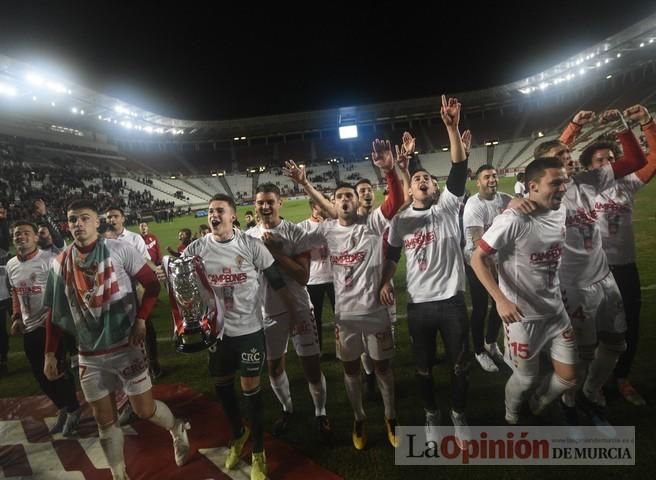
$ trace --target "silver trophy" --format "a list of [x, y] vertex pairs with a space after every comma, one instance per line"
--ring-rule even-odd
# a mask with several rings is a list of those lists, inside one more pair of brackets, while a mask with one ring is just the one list
[[177, 351], [183, 353], [191, 353], [200, 351], [213, 345], [223, 332], [223, 315], [220, 309], [220, 303], [208, 281], [202, 259], [198, 256], [173, 258], [166, 256], [163, 260], [163, 266], [167, 276], [169, 297], [173, 320], [174, 335]]

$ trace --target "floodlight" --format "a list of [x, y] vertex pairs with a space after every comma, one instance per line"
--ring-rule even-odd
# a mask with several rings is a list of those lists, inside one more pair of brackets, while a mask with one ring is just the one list
[[358, 136], [358, 132], [357, 125], [349, 125], [345, 126], [340, 126], [339, 129], [339, 133], [340, 139], [348, 139], [357, 138]]

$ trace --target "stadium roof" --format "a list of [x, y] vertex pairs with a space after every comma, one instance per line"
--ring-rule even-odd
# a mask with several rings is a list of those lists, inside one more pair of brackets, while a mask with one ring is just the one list
[[[2, 122], [71, 134], [84, 130], [103, 133], [111, 137], [124, 140], [153, 139], [181, 140], [210, 138], [221, 139], [248, 137], [335, 128], [341, 123], [368, 124], [378, 122], [407, 120], [435, 115], [439, 107], [439, 97], [433, 97], [332, 109], [218, 121], [200, 121], [167, 117], [146, 110], [109, 96], [58, 78], [49, 78], [29, 65], [18, 60], [0, 55], [0, 109], [9, 113]], [[445, 92], [459, 97], [469, 111], [501, 107], [578, 89], [653, 61], [656, 57], [656, 12], [637, 23], [530, 78], [519, 79], [515, 82], [482, 90], [466, 92]]]

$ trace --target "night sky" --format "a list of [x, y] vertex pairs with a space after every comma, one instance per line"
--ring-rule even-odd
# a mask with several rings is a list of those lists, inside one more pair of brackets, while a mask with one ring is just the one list
[[474, 1], [370, 2], [305, 2], [294, 8], [281, 3], [215, 2], [93, 1], [77, 2], [4, 2], [0, 11], [0, 52], [50, 71], [60, 72], [61, 77], [167, 116], [189, 119], [226, 119], [390, 101], [484, 88], [517, 80], [545, 69], [656, 11], [655, 1], [544, 1], [536, 2], [479, 0]]

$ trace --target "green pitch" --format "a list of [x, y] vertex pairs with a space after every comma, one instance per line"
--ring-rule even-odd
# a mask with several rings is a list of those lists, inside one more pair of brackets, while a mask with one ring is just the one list
[[[322, 465], [348, 479], [409, 479], [460, 478], [470, 480], [474, 478], [548, 478], [553, 477], [578, 479], [587, 472], [597, 478], [646, 478], [656, 469], [656, 412], [653, 406], [656, 395], [655, 383], [656, 359], [652, 352], [656, 345], [654, 321], [656, 309], [656, 184], [651, 184], [638, 194], [634, 216], [639, 266], [643, 288], [643, 298], [640, 347], [631, 375], [632, 384], [649, 400], [647, 407], [634, 407], [617, 396], [608, 397], [610, 420], [616, 425], [635, 425], [637, 445], [636, 467], [626, 468], [502, 467], [491, 468], [473, 467], [395, 467], [393, 451], [386, 439], [383, 421], [382, 401], [364, 401], [368, 417], [369, 445], [364, 452], [356, 452], [351, 444], [352, 412], [344, 390], [341, 366], [334, 359], [334, 337], [332, 329], [332, 314], [329, 303], [324, 312], [323, 352], [333, 353], [333, 358], [321, 362], [328, 384], [328, 411], [335, 434], [335, 441], [329, 446], [322, 444], [315, 429], [313, 405], [298, 362], [291, 347], [287, 362], [295, 409], [294, 421], [284, 438], [297, 449]], [[405, 425], [423, 425], [424, 414], [416, 392], [413, 363], [406, 323], [405, 267], [402, 261], [395, 277], [398, 307], [397, 339], [398, 349], [393, 363], [396, 382], [398, 422]], [[171, 341], [170, 316], [167, 299], [163, 290], [153, 316], [159, 336], [160, 359], [166, 374], [158, 381], [164, 383], [184, 383], [214, 398], [214, 381], [208, 376], [205, 353], [185, 355], [175, 353]], [[499, 373], [486, 373], [474, 362], [471, 367], [468, 403], [468, 417], [470, 425], [504, 425], [504, 384], [511, 372], [503, 367]], [[10, 375], [1, 379], [0, 395], [8, 397], [41, 394], [22, 353], [21, 338], [11, 338]], [[180, 218], [171, 223], [151, 224], [151, 230], [160, 240], [164, 252], [167, 245], [176, 246], [178, 229], [186, 227], [196, 231], [201, 223], [208, 223], [206, 218], [197, 219], [189, 216]], [[449, 417], [449, 373], [439, 341], [438, 364], [435, 370], [437, 400], [444, 420]], [[266, 374], [262, 376], [265, 393], [265, 428], [269, 431], [280, 410], [279, 404], [271, 391]], [[296, 200], [284, 203], [282, 216], [296, 223], [308, 217], [309, 211], [307, 201]], [[561, 422], [557, 406], [552, 406], [543, 424]], [[512, 192], [514, 178], [505, 178], [500, 181], [502, 191]], [[238, 207], [238, 219], [244, 224], [244, 213], [253, 207]], [[475, 185], [470, 181], [469, 191], [476, 192]], [[190, 434], [193, 444], [193, 429]]]

